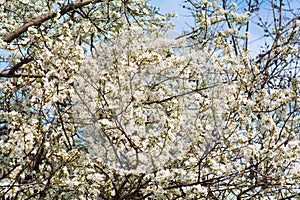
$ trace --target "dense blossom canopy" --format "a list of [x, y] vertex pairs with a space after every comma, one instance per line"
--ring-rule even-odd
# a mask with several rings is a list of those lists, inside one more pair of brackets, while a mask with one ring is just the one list
[[[4, 199], [284, 199], [299, 198], [300, 183], [299, 104], [299, 33], [300, 15], [292, 10], [293, 5], [288, 1], [276, 1], [269, 4], [263, 1], [245, 2], [241, 1], [239, 5], [226, 0], [185, 1], [185, 7], [191, 11], [195, 20], [192, 30], [187, 30], [177, 39], [168, 39], [165, 32], [173, 26], [168, 21], [172, 14], [162, 15], [145, 0], [83, 0], [79, 1], [37, 0], [0, 1], [0, 55], [2, 60], [0, 78], [0, 194]], [[264, 31], [265, 43], [256, 52], [250, 49], [249, 35], [252, 29], [251, 21]], [[270, 18], [263, 13], [266, 6], [270, 7]]]

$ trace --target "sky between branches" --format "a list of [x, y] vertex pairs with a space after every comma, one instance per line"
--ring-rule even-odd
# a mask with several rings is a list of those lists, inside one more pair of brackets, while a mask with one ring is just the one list
[[181, 0], [150, 0], [151, 4], [155, 6], [160, 8], [161, 13], [169, 13], [167, 12], [173, 13], [177, 13], [178, 17], [171, 20], [176, 24], [176, 28], [175, 26], [174, 31], [178, 32], [178, 34], [183, 30], [187, 28], [192, 25], [193, 25], [194, 21], [192, 16], [190, 12], [186, 9], [183, 8], [183, 1]]
[[[170, 33], [170, 37], [174, 38], [178, 36], [183, 30], [187, 30], [194, 25], [194, 20], [191, 13], [188, 9], [182, 7], [185, 5], [184, 0], [150, 0], [151, 4], [159, 8], [161, 14], [170, 13], [177, 13], [177, 18], [172, 19], [172, 22], [176, 25], [174, 29]], [[251, 16], [252, 21], [249, 28], [249, 48], [250, 54], [252, 53], [257, 54], [257, 52], [260, 48], [260, 46], [264, 46], [266, 42], [271, 42], [270, 39], [265, 37], [263, 30], [254, 23], [252, 23], [258, 20], [254, 19], [258, 16]], [[298, 11], [300, 10], [300, 0], [294, 0], [290, 2], [290, 3], [293, 8]], [[272, 8], [268, 8], [270, 4], [266, 4], [262, 7], [267, 11], [262, 13], [262, 17], [268, 19], [270, 12], [266, 12]], [[238, 4], [245, 2], [241, 1], [240, 0]]]
[[[161, 14], [170, 13], [177, 13], [177, 17], [172, 19], [172, 22], [176, 25], [173, 30], [173, 31], [170, 32], [170, 37], [177, 37], [183, 30], [187, 30], [188, 29], [194, 25], [194, 20], [191, 13], [188, 9], [184, 8], [184, 1], [182, 0], [150, 0], [150, 3], [156, 7], [160, 8], [160, 12]], [[266, 39], [266, 38], [263, 37], [263, 33], [259, 32], [260, 29], [254, 24], [252, 24], [250, 32], [251, 32], [250, 37], [250, 50], [254, 51], [260, 48], [258, 47], [263, 44]], [[253, 52], [256, 53], [258, 52]]]

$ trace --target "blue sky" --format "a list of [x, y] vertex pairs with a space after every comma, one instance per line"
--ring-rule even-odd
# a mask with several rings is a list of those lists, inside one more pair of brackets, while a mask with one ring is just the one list
[[173, 19], [172, 21], [176, 24], [176, 28], [175, 26], [174, 31], [180, 32], [184, 29], [188, 28], [188, 25], [186, 24], [193, 24], [193, 19], [190, 12], [182, 7], [184, 5], [184, 1], [182, 0], [151, 0], [150, 3], [155, 6], [160, 8], [160, 10], [162, 14], [167, 13], [177, 13], [178, 17]]
[[[176, 25], [175, 29], [173, 30], [179, 34], [183, 29], [188, 30], [188, 26], [187, 24], [193, 25], [194, 22], [190, 12], [182, 7], [185, 3], [184, 4], [184, 0], [150, 0], [150, 3], [155, 6], [160, 8], [160, 10], [162, 14], [170, 12], [174, 12], [178, 14], [178, 17], [172, 20]], [[263, 30], [253, 23], [251, 23], [250, 26], [249, 48], [250, 52], [255, 52], [256, 54], [259, 49], [262, 44], [263, 46], [265, 42], [270, 42], [270, 38], [268, 38], [264, 37], [264, 33]], [[271, 5], [267, 3], [262, 5], [263, 10], [265, 11], [260, 13], [262, 18], [266, 20], [272, 20], [272, 14], [270, 6]], [[293, 10], [295, 12], [300, 12], [300, 0], [290, 0], [292, 1], [288, 1], [289, 5]], [[289, 15], [289, 12], [284, 13]], [[256, 17], [252, 16], [252, 19]]]
[[[186, 30], [190, 30], [188, 25], [186, 24], [193, 25], [194, 23], [193, 18], [191, 14], [187, 9], [183, 8], [184, 2], [184, 0], [150, 0], [150, 3], [156, 7], [159, 7], [162, 14], [170, 12], [173, 13], [177, 13], [178, 17], [171, 20], [177, 25], [174, 29], [175, 33], [171, 33], [171, 38], [178, 36], [184, 29]], [[262, 37], [264, 35], [263, 34], [259, 28], [258, 30], [256, 25], [252, 24], [250, 28], [250, 48], [250, 52], [257, 52], [260, 46], [266, 38]]]

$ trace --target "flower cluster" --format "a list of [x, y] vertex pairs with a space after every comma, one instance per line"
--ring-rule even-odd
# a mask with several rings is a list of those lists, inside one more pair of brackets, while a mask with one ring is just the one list
[[[165, 31], [173, 26], [168, 21], [172, 14], [163, 16], [145, 0], [91, 0], [69, 1], [8, 0], [0, 2], [0, 48], [2, 61], [0, 76], [0, 196], [5, 199], [264, 199], [290, 199], [299, 197], [300, 174], [299, 167], [300, 157], [299, 138], [300, 124], [299, 109], [299, 15], [283, 12], [292, 6], [287, 1], [272, 2], [274, 22], [265, 22], [259, 14], [261, 8], [257, 1], [238, 5], [216, 0], [191, 1], [187, 4], [195, 17], [196, 23], [192, 31], [175, 40], [165, 38]], [[254, 56], [249, 51], [249, 40], [250, 20], [258, 20], [258, 25], [270, 39], [265, 41], [266, 45]]]

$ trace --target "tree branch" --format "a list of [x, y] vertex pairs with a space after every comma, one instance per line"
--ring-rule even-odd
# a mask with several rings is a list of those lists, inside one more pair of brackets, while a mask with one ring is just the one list
[[11, 68], [8, 73], [9, 75], [13, 75], [21, 66], [30, 62], [33, 60], [34, 60], [34, 58], [30, 56], [28, 57], [27, 57], [23, 59], [18, 63]]
[[213, 84], [215, 85], [211, 85], [206, 87], [199, 88], [191, 91], [186, 92], [176, 95], [160, 100], [152, 101], [147, 101], [143, 103], [146, 105], [157, 104], [169, 101], [173, 99], [174, 98], [176, 98], [191, 94], [197, 92], [198, 92], [212, 88], [217, 86], [220, 84]]
[[34, 26], [40, 25], [44, 22], [50, 19], [53, 19], [59, 12], [61, 16], [71, 11], [85, 6], [91, 3], [97, 3], [102, 1], [104, 0], [84, 0], [86, 1], [74, 2], [73, 2], [70, 4], [61, 8], [60, 11], [55, 12], [51, 12], [44, 14], [21, 26], [2, 38], [3, 41], [9, 43], [13, 41], [13, 40], [17, 38], [23, 33], [27, 31], [29, 27]]
[[36, 78], [40, 78], [44, 77], [44, 75], [36, 74], [32, 74], [18, 73], [10, 74], [10, 72], [0, 72], [0, 77], [10, 78], [17, 77], [15, 78], [23, 77]]

